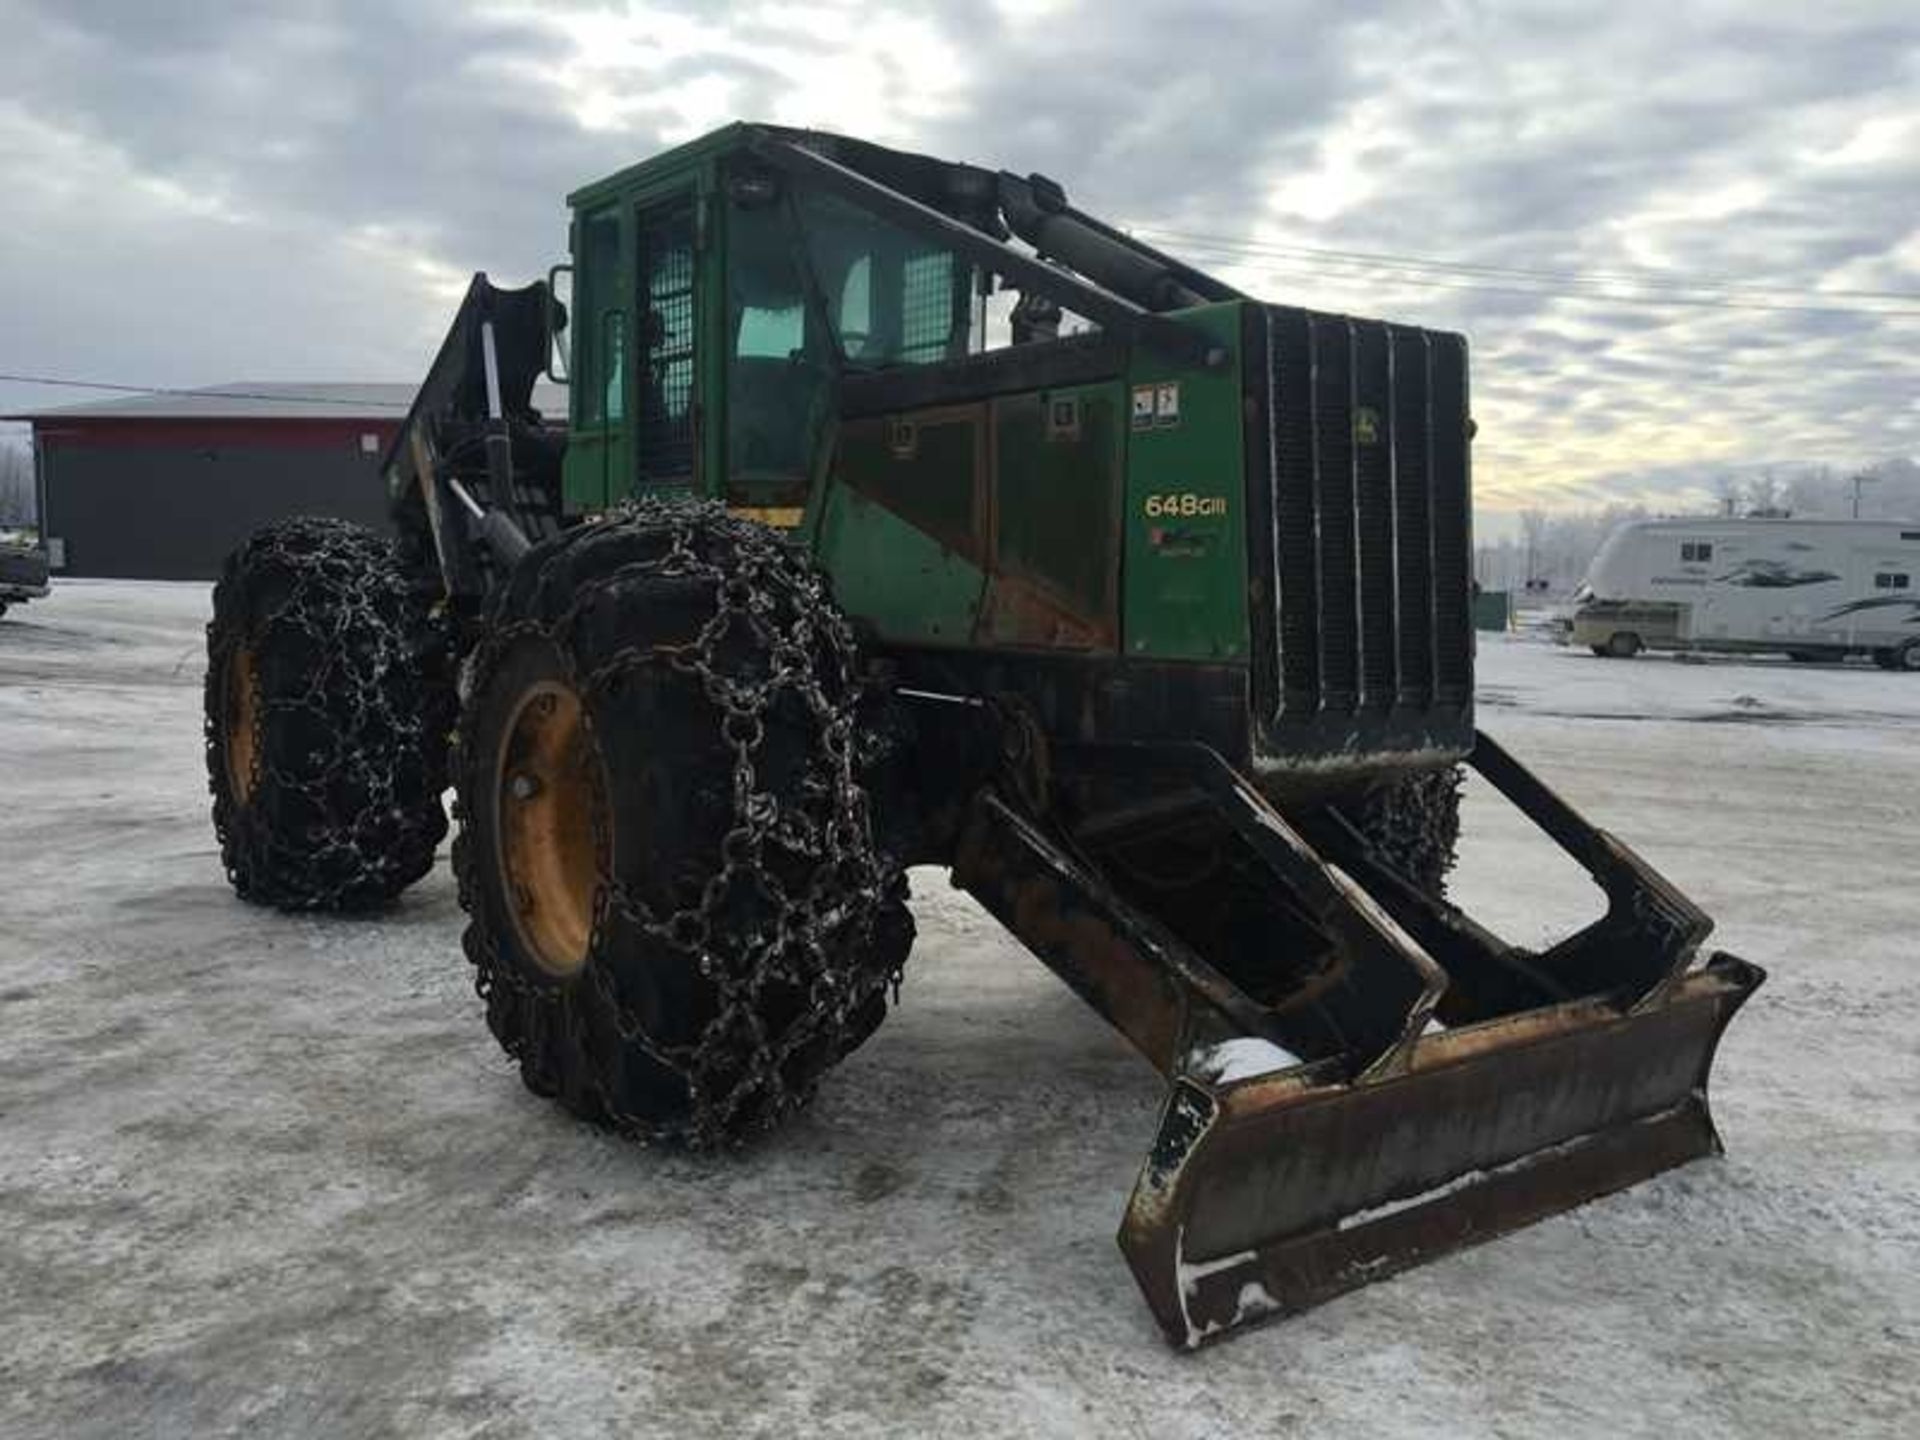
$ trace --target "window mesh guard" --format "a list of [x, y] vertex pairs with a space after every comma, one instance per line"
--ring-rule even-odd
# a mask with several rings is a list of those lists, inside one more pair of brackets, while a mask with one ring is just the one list
[[692, 402], [695, 336], [693, 210], [690, 199], [677, 201], [641, 215], [638, 239], [638, 257], [642, 305], [639, 341], [639, 421], [636, 439], [638, 477], [642, 485], [683, 481], [693, 476], [695, 445]]

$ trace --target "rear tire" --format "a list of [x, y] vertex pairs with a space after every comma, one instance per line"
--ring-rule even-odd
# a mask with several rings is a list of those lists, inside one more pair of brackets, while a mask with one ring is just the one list
[[1891, 671], [1920, 672], [1920, 638], [1896, 647], [1889, 647], [1873, 651], [1874, 662], [1882, 668]]
[[533, 1092], [557, 1098], [576, 1115], [640, 1137], [703, 1146], [743, 1139], [807, 1102], [822, 1074], [877, 1029], [914, 937], [901, 866], [880, 848], [854, 756], [854, 708], [861, 696], [852, 633], [811, 563], [764, 528], [731, 518], [712, 503], [653, 500], [540, 545], [519, 565], [495, 602], [472, 669], [457, 751], [459, 833], [453, 859], [469, 921], [464, 941], [491, 1029]]
[[228, 558], [214, 593], [205, 688], [206, 753], [215, 827], [229, 879], [241, 899], [291, 910], [361, 910], [387, 902], [429, 870], [447, 822], [441, 803], [453, 709], [444, 644], [402, 572], [391, 544], [361, 527], [333, 519], [295, 518], [264, 527]]

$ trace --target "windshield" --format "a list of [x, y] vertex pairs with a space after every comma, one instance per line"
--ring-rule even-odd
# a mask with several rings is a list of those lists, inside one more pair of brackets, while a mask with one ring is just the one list
[[820, 289], [827, 320], [848, 367], [862, 369], [933, 363], [965, 356], [969, 346], [970, 269], [936, 240], [901, 227], [841, 198], [803, 188], [795, 196], [810, 263]]

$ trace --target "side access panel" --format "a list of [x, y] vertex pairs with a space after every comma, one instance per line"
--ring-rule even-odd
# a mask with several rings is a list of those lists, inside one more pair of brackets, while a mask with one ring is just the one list
[[1128, 376], [1127, 469], [1124, 496], [1124, 648], [1129, 657], [1245, 663], [1248, 651], [1245, 430], [1240, 365], [1240, 304], [1224, 304], [1182, 313], [1181, 319], [1216, 337], [1237, 362], [1217, 371], [1178, 366], [1143, 346], [1135, 351]]
[[827, 486], [816, 539], [816, 557], [832, 579], [835, 597], [846, 612], [869, 625], [885, 641], [896, 644], [956, 645], [965, 643], [974, 627], [986, 578], [978, 565], [904, 520], [883, 505], [844, 485]]
[[816, 544], [816, 555], [833, 580], [836, 598], [850, 614], [872, 626], [883, 640], [901, 644], [963, 645], [974, 632], [984, 588], [984, 484], [988, 460], [988, 407], [983, 404], [962, 404], [846, 421], [841, 425], [832, 481], [826, 487]]
[[842, 421], [829, 482], [821, 488], [813, 545], [842, 605], [889, 643], [1020, 654], [1065, 653], [1110, 657], [1119, 649], [1125, 388], [1117, 379], [1009, 393], [974, 402], [925, 406]]
[[1115, 652], [1119, 645], [1119, 592], [1125, 388], [1116, 381], [1064, 386], [999, 397], [991, 402], [992, 439], [987, 502], [989, 582], [975, 642], [989, 648]]

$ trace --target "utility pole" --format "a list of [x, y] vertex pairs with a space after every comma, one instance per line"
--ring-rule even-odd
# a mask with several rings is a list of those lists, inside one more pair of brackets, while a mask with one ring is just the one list
[[1850, 478], [1853, 489], [1852, 500], [1852, 518], [1859, 519], [1863, 485], [1877, 483], [1881, 477], [1861, 471]]

